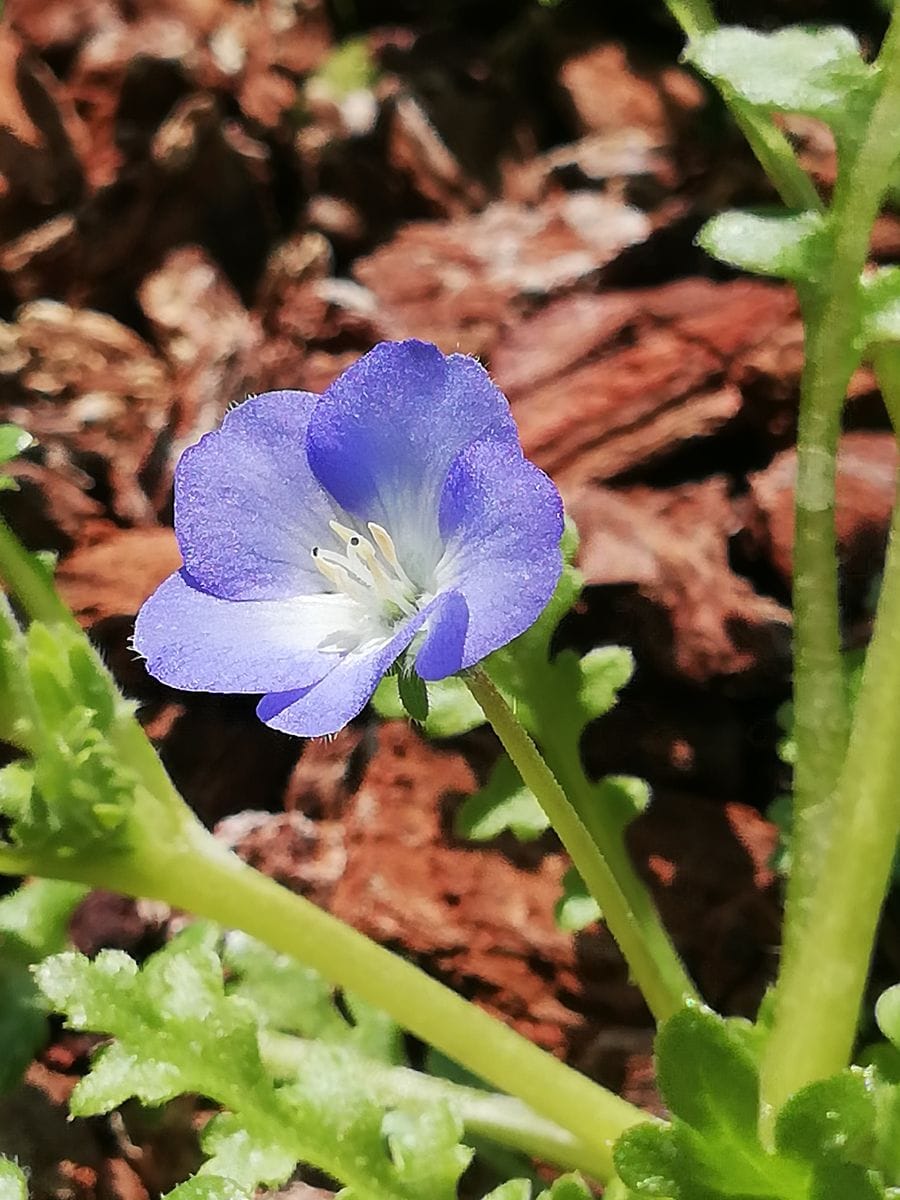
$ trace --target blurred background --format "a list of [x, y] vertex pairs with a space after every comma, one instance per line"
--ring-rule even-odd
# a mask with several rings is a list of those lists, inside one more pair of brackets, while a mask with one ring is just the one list
[[[777, 829], [765, 815], [788, 781], [776, 713], [789, 693], [793, 440], [803, 332], [791, 287], [728, 273], [693, 245], [702, 222], [723, 208], [774, 204], [775, 197], [715, 95], [677, 60], [683, 40], [660, 0], [611, 5], [589, 0], [421, 0], [8, 0], [0, 29], [0, 420], [23, 424], [36, 438], [0, 508], [28, 546], [57, 554], [59, 586], [136, 702], [176, 781], [203, 819], [256, 865], [392, 946], [631, 1099], [653, 1106], [650, 1020], [601, 925], [572, 936], [555, 928], [552, 912], [566, 864], [552, 838], [474, 845], [453, 834], [453, 811], [489, 772], [497, 747], [484, 730], [440, 745], [368, 712], [335, 740], [305, 745], [260, 726], [251, 699], [174, 694], [148, 678], [128, 645], [136, 608], [179, 561], [170, 527], [172, 470], [179, 454], [249, 392], [289, 387], [318, 391], [377, 340], [416, 336], [481, 357], [511, 401], [526, 452], [556, 480], [579, 527], [586, 595], [560, 632], [560, 645], [629, 644], [639, 666], [617, 709], [584, 738], [590, 770], [645, 776], [655, 799], [633, 830], [633, 847], [700, 988], [724, 1012], [752, 1013], [777, 961]], [[14, 1098], [0, 1101], [0, 1151], [35, 1140], [37, 1194], [137, 1199], [182, 1177], [145, 1130], [143, 1176], [105, 1121], [66, 1127], [64, 1102], [91, 1043], [60, 1031]], [[865, 641], [893, 494], [896, 451], [871, 373], [854, 375], [840, 466], [840, 534], [847, 641]], [[166, 937], [168, 913], [97, 893], [77, 913], [74, 936], [84, 950], [117, 945], [141, 957]], [[819, 0], [723, 3], [718, 16], [768, 29], [798, 21], [849, 23], [870, 51], [884, 28], [881, 4]], [[799, 117], [783, 123], [824, 194], [834, 181], [834, 148], [824, 128]], [[900, 219], [890, 211], [877, 223], [873, 254], [881, 262], [900, 258]], [[897, 912], [888, 905], [879, 968], [891, 983], [900, 971]]]

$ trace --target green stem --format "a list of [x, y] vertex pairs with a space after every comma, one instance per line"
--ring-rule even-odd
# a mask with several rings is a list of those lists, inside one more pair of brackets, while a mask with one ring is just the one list
[[847, 757], [834, 800], [833, 829], [840, 834], [831, 838], [818, 871], [818, 882], [805, 910], [808, 936], [799, 940], [790, 958], [785, 961], [778, 984], [776, 1021], [768, 1043], [763, 1072], [764, 1099], [774, 1113], [799, 1087], [844, 1068], [850, 1057], [878, 918], [890, 876], [900, 824], [900, 739], [897, 735], [897, 715], [900, 710], [900, 504], [895, 510], [874, 636], [868, 652]]
[[144, 810], [144, 827], [130, 857], [31, 864], [39, 873], [79, 880], [134, 896], [156, 899], [247, 933], [319, 971], [332, 984], [352, 992], [389, 1014], [402, 1026], [495, 1087], [521, 1099], [537, 1113], [565, 1129], [590, 1150], [597, 1176], [602, 1179], [612, 1173], [612, 1147], [623, 1130], [647, 1118], [642, 1112], [547, 1053], [398, 956], [243, 863], [202, 828], [185, 809], [178, 833], [168, 828], [163, 839], [151, 832], [153, 820], [148, 808]]
[[[769, 117], [726, 90], [722, 95], [736, 122], [784, 203], [790, 208], [798, 210], [822, 210], [822, 202], [810, 178], [800, 165], [786, 137]], [[711, 4], [706, 0], [666, 0], [667, 7], [689, 40], [711, 33], [718, 27]]]
[[390, 1066], [372, 1059], [364, 1059], [354, 1050], [346, 1052], [340, 1047], [284, 1034], [263, 1031], [260, 1035], [261, 1053], [268, 1068], [276, 1078], [325, 1073], [332, 1057], [345, 1055], [351, 1067], [364, 1069], [366, 1081], [378, 1103], [387, 1106], [403, 1104], [444, 1102], [456, 1112], [469, 1135], [486, 1138], [567, 1170], [579, 1170], [598, 1179], [608, 1171], [605, 1156], [598, 1152], [595, 1145], [582, 1143], [568, 1131], [540, 1116], [518, 1099], [458, 1084], [403, 1067]]
[[553, 689], [549, 687], [545, 693], [529, 696], [529, 701], [538, 716], [537, 728], [541, 730], [541, 747], [547, 763], [594, 843], [600, 850], [642, 934], [648, 952], [656, 963], [660, 974], [668, 980], [673, 994], [694, 995], [695, 989], [663, 924], [649, 889], [636, 870], [625, 840], [625, 830], [620, 813], [611, 812], [599, 801], [596, 786], [584, 773], [580, 756], [580, 738], [573, 737], [570, 723], [555, 702]]
[[0, 579], [5, 580], [30, 618], [49, 624], [77, 625], [72, 614], [63, 603], [56, 592], [48, 572], [20, 543], [4, 520], [0, 517]]
[[[871, 943], [857, 941], [865, 916], [850, 942], [834, 942], [822, 947], [820, 925], [824, 908], [858, 910], [859, 901], [852, 891], [836, 892], [832, 870], [823, 865], [839, 854], [868, 872], [866, 854], [853, 842], [847, 812], [850, 760], [857, 762], [863, 708], [859, 708], [848, 753], [849, 713], [840, 655], [837, 561], [834, 524], [834, 496], [840, 416], [848, 381], [861, 356], [859, 282], [867, 257], [870, 235], [899, 149], [896, 132], [900, 126], [900, 5], [896, 7], [879, 59], [883, 83], [863, 142], [853, 161], [843, 164], [829, 218], [834, 238], [831, 259], [812, 300], [807, 295], [808, 323], [806, 364], [801, 389], [794, 559], [795, 647], [795, 733], [797, 748], [794, 791], [793, 861], [787, 896], [782, 966], [776, 990], [775, 1021], [763, 1065], [763, 1095], [768, 1105], [777, 1106], [797, 1087], [843, 1066], [851, 1045], [863, 981]], [[833, 1013], [821, 996], [823, 965], [832, 958], [841, 983], [842, 1002]], [[806, 975], [813, 947], [818, 966]], [[880, 765], [873, 760], [866, 770], [877, 774]], [[864, 839], [865, 833], [853, 826], [853, 835]], [[852, 960], [846, 971], [839, 964]]]
[[657, 957], [657, 920], [647, 923], [646, 914], [635, 911], [601, 846], [597, 844], [577, 811], [499, 691], [482, 668], [475, 668], [466, 675], [466, 682], [527, 786], [536, 797], [603, 913], [603, 917], [614, 936], [647, 1003], [657, 1020], [661, 1022], [682, 1007], [686, 999], [695, 997], [694, 990], [675, 954]]

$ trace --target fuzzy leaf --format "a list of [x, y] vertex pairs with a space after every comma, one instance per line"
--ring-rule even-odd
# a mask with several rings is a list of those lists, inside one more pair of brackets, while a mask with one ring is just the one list
[[0, 1200], [27, 1200], [28, 1194], [27, 1181], [24, 1173], [20, 1167], [8, 1158], [0, 1157]]
[[[12, 424], [0, 424], [0, 466], [9, 462], [17, 457], [34, 443], [34, 438], [27, 432]], [[18, 485], [15, 479], [4, 472], [0, 472], [0, 491], [18, 490]]]
[[733, 1033], [727, 1022], [702, 1005], [689, 1004], [662, 1025], [656, 1044], [659, 1086], [671, 1111], [697, 1131], [712, 1137], [756, 1142], [759, 1114], [759, 1085], [757, 1068], [742, 1039]]
[[858, 43], [850, 31], [841, 27], [810, 28], [795, 26], [764, 33], [736, 26], [721, 28], [691, 40], [684, 57], [723, 89], [764, 110], [808, 114], [832, 121], [862, 120], [871, 98], [876, 72], [861, 57]]
[[222, 957], [229, 974], [228, 993], [251, 1005], [260, 1026], [329, 1042], [351, 1044], [369, 1058], [397, 1065], [405, 1061], [402, 1032], [393, 1020], [380, 1010], [345, 992], [343, 996], [344, 1015], [337, 1006], [334, 988], [316, 972], [291, 958], [277, 953], [250, 936], [238, 931], [230, 931], [225, 938]]
[[555, 919], [559, 928], [567, 932], [577, 932], [601, 919], [602, 915], [599, 905], [590, 894], [581, 876], [575, 867], [569, 867], [563, 878], [563, 893], [555, 907]]
[[261, 1183], [275, 1188], [292, 1174], [296, 1162], [294, 1154], [279, 1144], [269, 1144], [258, 1138], [253, 1138], [232, 1113], [224, 1113], [215, 1117], [205, 1126], [201, 1139], [202, 1149], [209, 1157], [201, 1168], [201, 1175], [224, 1176], [247, 1189], [253, 1189]]
[[519, 841], [526, 842], [536, 839], [548, 829], [549, 821], [533, 794], [524, 784], [512, 762], [505, 756], [498, 759], [485, 786], [464, 800], [456, 814], [454, 828], [458, 836], [477, 841], [486, 841], [497, 837], [509, 829]]
[[824, 216], [812, 212], [778, 215], [736, 211], [724, 212], [706, 223], [697, 238], [698, 244], [712, 256], [723, 262], [749, 272], [797, 281], [811, 280], [820, 276], [827, 263], [829, 243]]
[[179, 1185], [164, 1196], [162, 1200], [253, 1200], [254, 1188], [241, 1186], [232, 1179], [203, 1174], [196, 1176]]
[[114, 1039], [96, 1058], [91, 1072], [76, 1087], [71, 1103], [73, 1113], [86, 1115], [108, 1111], [131, 1095], [151, 1106], [180, 1093], [205, 1094], [228, 1110], [208, 1127], [209, 1175], [237, 1176], [237, 1183], [245, 1188], [282, 1183], [299, 1160], [313, 1165], [349, 1185], [347, 1195], [367, 1200], [421, 1200], [423, 1181], [431, 1200], [451, 1200], [470, 1152], [459, 1144], [460, 1123], [439, 1103], [419, 1105], [413, 1118], [389, 1122], [357, 1054], [316, 1042], [317, 1053], [291, 1073], [292, 1082], [278, 1087], [262, 1064], [258, 1049], [257, 1006], [225, 991], [214, 928], [194, 925], [149, 959], [141, 971], [126, 954], [103, 950], [92, 963], [80, 954], [64, 954], [44, 961], [36, 970], [38, 981], [48, 999], [65, 1014], [71, 1027], [111, 1034]]
[[864, 274], [861, 282], [863, 306], [862, 316], [863, 326], [863, 338], [865, 345], [900, 342], [900, 267], [881, 267], [870, 273]]
[[827, 1156], [840, 1156], [862, 1161], [870, 1155], [875, 1141], [877, 1114], [874, 1091], [869, 1077], [860, 1069], [851, 1069], [833, 1077], [809, 1085], [790, 1098], [778, 1115], [775, 1132], [776, 1146], [781, 1153], [813, 1162]]

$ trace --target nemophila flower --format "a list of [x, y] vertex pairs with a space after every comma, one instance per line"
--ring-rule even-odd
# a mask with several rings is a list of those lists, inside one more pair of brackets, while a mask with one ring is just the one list
[[182, 690], [265, 694], [257, 709], [263, 722], [292, 734], [314, 736], [335, 732], [363, 708], [381, 677], [396, 664], [428, 681], [444, 678], [474, 664], [530, 626], [546, 605], [561, 572], [562, 502], [552, 482], [522, 455], [508, 403], [478, 362], [460, 354], [445, 356], [432, 344], [410, 341], [380, 344], [344, 372], [322, 396], [285, 390], [250, 397], [182, 456], [175, 476], [175, 526], [184, 567], [165, 581], [139, 612], [133, 643], [155, 677]]

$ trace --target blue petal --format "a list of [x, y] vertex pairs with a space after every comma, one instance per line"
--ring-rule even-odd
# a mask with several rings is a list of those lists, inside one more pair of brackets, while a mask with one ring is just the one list
[[308, 457], [314, 474], [340, 505], [360, 518], [379, 522], [392, 534], [404, 567], [422, 584], [441, 554], [436, 522], [438, 501], [449, 466], [461, 449], [476, 441], [489, 438], [517, 445], [517, 432], [506, 400], [477, 361], [458, 354], [445, 356], [430, 343], [411, 341], [380, 344], [345, 371], [324, 394], [309, 422]]
[[219, 596], [243, 599], [277, 599], [296, 594], [324, 591], [326, 584], [309, 557], [312, 546], [331, 536], [326, 522], [339, 513], [310, 470], [305, 451], [308, 421], [319, 397], [305, 392], [283, 391], [254, 396], [226, 415], [220, 428], [183, 453], [175, 475], [175, 529], [187, 572], [203, 589]]
[[379, 680], [411, 642], [415, 635], [427, 621], [440, 621], [441, 612], [450, 597], [440, 596], [401, 626], [389, 641], [371, 646], [367, 650], [348, 654], [320, 681], [310, 686], [265, 696], [258, 705], [257, 714], [267, 725], [293, 735], [311, 737], [321, 736], [337, 732], [362, 710], [370, 698]]
[[465, 449], [453, 463], [440, 501], [440, 529], [447, 548], [435, 574], [440, 591], [458, 590], [466, 600], [469, 616], [461, 667], [470, 666], [517, 636], [535, 621], [551, 597], [561, 573], [562, 563], [559, 545], [563, 527], [563, 508], [559, 492], [547, 476], [523, 456], [517, 447], [485, 441]]
[[337, 631], [352, 628], [359, 618], [358, 606], [344, 596], [316, 595], [283, 600], [232, 601], [218, 598], [194, 587], [183, 571], [169, 577], [140, 609], [135, 627], [134, 648], [146, 658], [149, 672], [160, 681], [183, 690], [234, 693], [254, 693], [311, 685], [332, 670], [337, 657], [334, 652], [320, 652], [315, 648], [322, 639]]
[[443, 603], [430, 619], [426, 638], [415, 659], [415, 670], [424, 680], [439, 680], [456, 673], [462, 666], [466, 636], [469, 620], [469, 611], [464, 597], [458, 592], [449, 592], [442, 595]]

